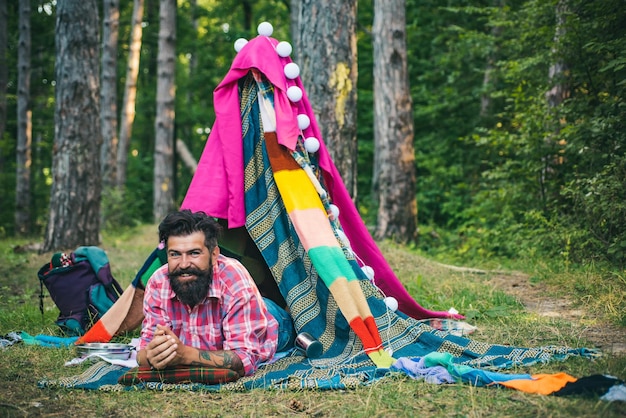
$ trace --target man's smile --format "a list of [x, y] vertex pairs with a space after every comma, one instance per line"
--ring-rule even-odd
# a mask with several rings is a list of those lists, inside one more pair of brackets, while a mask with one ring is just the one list
[[182, 273], [178, 278], [182, 281], [189, 281], [196, 278], [198, 276], [188, 273]]

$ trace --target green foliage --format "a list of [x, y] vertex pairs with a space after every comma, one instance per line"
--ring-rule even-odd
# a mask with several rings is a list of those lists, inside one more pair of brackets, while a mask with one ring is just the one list
[[140, 200], [131, 197], [127, 198], [126, 194], [132, 194], [131, 190], [123, 192], [116, 188], [109, 188], [102, 191], [102, 208], [101, 213], [104, 224], [104, 228], [109, 229], [118, 229], [140, 225], [142, 216]]
[[[545, 255], [566, 259], [570, 263], [608, 261], [618, 266], [624, 266], [624, 206], [625, 92], [625, 14], [616, 1], [596, 3], [573, 1], [557, 15], [557, 2], [523, 1], [496, 7], [459, 1], [450, 3], [433, 17], [434, 5], [422, 2], [415, 6], [423, 8], [409, 21], [419, 35], [411, 44], [420, 46], [418, 53], [412, 56], [413, 67], [420, 70], [412, 84], [415, 100], [419, 216], [421, 225], [421, 248], [434, 254], [448, 253], [465, 260]], [[559, 83], [569, 92], [559, 106], [549, 106], [545, 93]], [[551, 65], [561, 63], [565, 71], [550, 79]], [[489, 97], [488, 113], [479, 112], [478, 103]], [[557, 17], [562, 21], [557, 44], [555, 40]], [[490, 70], [488, 79], [484, 77], [486, 68]]]
[[591, 255], [605, 254], [606, 258], [617, 265], [626, 266], [626, 201], [626, 190], [623, 182], [626, 178], [626, 156], [620, 156], [604, 167], [602, 171], [590, 178], [578, 179], [567, 184], [563, 190], [563, 196], [567, 197], [568, 209], [567, 220], [573, 224], [578, 236], [571, 257], [576, 260], [583, 260]]
[[[623, 228], [626, 134], [626, 15], [621, 1], [612, 0], [602, 2], [521, 0], [495, 2], [488, 0], [406, 1], [406, 13], [409, 80], [414, 107], [414, 123], [421, 250], [436, 255], [476, 261], [544, 255], [573, 264], [595, 262], [626, 266], [626, 233]], [[238, 37], [255, 37], [257, 24], [265, 19], [272, 22], [276, 39], [289, 40], [290, 20], [288, 1], [268, 0], [253, 3], [230, 0], [220, 1], [179, 2], [177, 13], [177, 54], [176, 137], [183, 140], [195, 158], [199, 159], [214, 121], [213, 92], [229, 68], [235, 54], [233, 43]], [[158, 27], [158, 4], [146, 3], [136, 109], [124, 194], [104, 191], [102, 216], [109, 227], [121, 228], [152, 221], [154, 129]], [[54, 47], [55, 3], [43, 3], [32, 6], [32, 58], [31, 105], [33, 112], [33, 157], [31, 173], [33, 235], [45, 228], [48, 206], [54, 135]], [[358, 3], [357, 34], [358, 58], [358, 208], [368, 225], [376, 221], [377, 204], [370, 195], [373, 155], [373, 70], [372, 44], [373, 0]], [[9, 18], [7, 66], [9, 70], [7, 128], [0, 142], [0, 184], [5, 196], [0, 201], [0, 236], [14, 235], [17, 56], [17, 18]], [[121, 3], [118, 72], [118, 112], [122, 103], [130, 35], [132, 2]], [[178, 159], [175, 163], [176, 200], [181, 203], [193, 174]], [[559, 106], [549, 106], [545, 93], [560, 83], [568, 92]], [[9, 17], [17, 17], [17, 4], [8, 4]], [[550, 75], [554, 64], [562, 64], [563, 72]]]

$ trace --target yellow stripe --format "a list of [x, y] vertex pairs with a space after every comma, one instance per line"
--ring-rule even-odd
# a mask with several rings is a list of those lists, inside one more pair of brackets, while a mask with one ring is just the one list
[[282, 198], [285, 204], [287, 212], [290, 213], [296, 209], [307, 209], [318, 208], [325, 212], [323, 205], [320, 198], [307, 175], [303, 170], [283, 170], [273, 173]]

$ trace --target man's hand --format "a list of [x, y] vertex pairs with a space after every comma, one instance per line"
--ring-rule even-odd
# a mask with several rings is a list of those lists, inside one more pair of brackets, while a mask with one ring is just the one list
[[146, 347], [146, 359], [149, 364], [156, 369], [162, 369], [168, 366], [172, 366], [184, 364], [184, 353], [187, 348], [172, 331], [169, 327], [162, 325], [157, 325], [157, 329], [152, 340]]
[[205, 350], [201, 350], [184, 345], [169, 327], [162, 325], [157, 325], [157, 329], [152, 340], [148, 344], [145, 349], [138, 352], [138, 360], [145, 358], [147, 363], [156, 369], [162, 369], [169, 366], [186, 365], [219, 368], [230, 369], [236, 371], [242, 377], [245, 373], [243, 363], [239, 357], [234, 351], [226, 350], [219, 350], [213, 351]]

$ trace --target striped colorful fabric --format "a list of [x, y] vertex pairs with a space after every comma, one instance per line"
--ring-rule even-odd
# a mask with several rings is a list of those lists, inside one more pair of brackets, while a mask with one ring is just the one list
[[[418, 357], [434, 351], [453, 353], [455, 363], [498, 369], [576, 355], [593, 356], [589, 350], [558, 347], [524, 348], [488, 344], [438, 331], [399, 311], [393, 312], [387, 309], [380, 292], [365, 276], [351, 252], [333, 242], [328, 236], [312, 238], [303, 235], [329, 229], [324, 225], [311, 227], [307, 218], [300, 224], [301, 216], [289, 217], [289, 211], [309, 203], [308, 211], [322, 211], [319, 201], [310, 196], [310, 187], [299, 172], [300, 165], [283, 150], [278, 149], [272, 133], [264, 133], [259, 112], [257, 82], [250, 76], [240, 80], [239, 85], [245, 176], [246, 229], [260, 250], [286, 301], [298, 332], [305, 331], [316, 337], [325, 346], [322, 358], [309, 361], [316, 367], [336, 369], [349, 363], [351, 367], [370, 367], [374, 359], [365, 352], [378, 345], [375, 337], [363, 338], [351, 326], [350, 319], [362, 312], [370, 311], [376, 328], [370, 335], [378, 334], [385, 348], [391, 348], [394, 357]], [[302, 183], [285, 180], [294, 189], [285, 200], [279, 184], [286, 176], [274, 176], [272, 161], [284, 173], [297, 173]], [[261, 368], [253, 380], [280, 374], [274, 369], [286, 365], [280, 362], [269, 370]], [[318, 166], [313, 155], [303, 156], [311, 167]], [[335, 282], [322, 277], [322, 272], [341, 278]], [[359, 294], [363, 295], [368, 310], [358, 310], [362, 307]], [[306, 197], [300, 198], [298, 194], [308, 190]], [[289, 364], [295, 371], [301, 367], [296, 364]], [[343, 287], [333, 287], [335, 283], [343, 283]], [[318, 212], [314, 219], [322, 220]], [[328, 244], [326, 249], [318, 243]], [[325, 223], [330, 222], [324, 214]]]
[[395, 361], [383, 348], [382, 341], [368, 304], [358, 283], [356, 274], [348, 262], [331, 227], [327, 213], [317, 192], [306, 174], [287, 149], [277, 143], [275, 133], [266, 132], [264, 136], [266, 149], [277, 187], [288, 215], [301, 242], [319, 276], [329, 289], [344, 316], [363, 344], [365, 351], [378, 367], [388, 367]]

